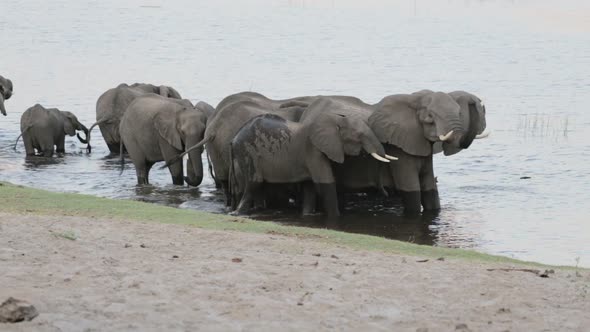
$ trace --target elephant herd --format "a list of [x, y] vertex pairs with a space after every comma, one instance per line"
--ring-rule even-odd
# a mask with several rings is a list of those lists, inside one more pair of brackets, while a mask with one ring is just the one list
[[[194, 105], [171, 87], [137, 83], [132, 85], [122, 84], [101, 94], [96, 105], [96, 122], [87, 128], [71, 113], [36, 105], [25, 111], [21, 118], [21, 131], [27, 155], [52, 156], [54, 152], [63, 153], [65, 134], [73, 136], [77, 130], [84, 132], [87, 138], [77, 137], [90, 148], [91, 131], [97, 125], [111, 153], [123, 158], [127, 154], [134, 164], [139, 185], [149, 184], [149, 171], [156, 162], [165, 161], [175, 185], [199, 186], [203, 178], [202, 152], [206, 150], [210, 171], [217, 188], [225, 194], [227, 206], [236, 214], [247, 214], [259, 208], [279, 208], [296, 205], [304, 215], [322, 211], [329, 216], [338, 216], [345, 192], [375, 192], [383, 195], [400, 197], [406, 214], [440, 209], [440, 202], [433, 165], [433, 154], [443, 151], [445, 155], [451, 155], [469, 147], [475, 139], [487, 137], [484, 105], [478, 97], [468, 92], [458, 91], [448, 93], [425, 90], [412, 93], [386, 96], [376, 104], [368, 104], [357, 98], [348, 96], [305, 96], [275, 101], [255, 92], [242, 92], [225, 97], [215, 108], [204, 102]], [[0, 111], [5, 114], [4, 101], [12, 96], [12, 82], [0, 76]], [[185, 177], [183, 157], [187, 156]]]

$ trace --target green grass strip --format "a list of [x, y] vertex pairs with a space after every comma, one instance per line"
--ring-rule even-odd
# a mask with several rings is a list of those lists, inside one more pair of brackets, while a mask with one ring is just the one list
[[79, 194], [57, 193], [0, 182], [0, 197], [3, 212], [17, 214], [29, 214], [59, 216], [74, 216], [119, 219], [189, 225], [205, 229], [237, 231], [244, 232], [273, 234], [312, 239], [334, 245], [340, 245], [355, 249], [368, 250], [375, 250], [390, 253], [428, 258], [455, 258], [481, 262], [494, 262], [512, 264], [523, 264], [545, 268], [554, 267], [532, 262], [525, 262], [501, 256], [485, 254], [470, 250], [454, 249], [419, 245], [368, 235], [346, 233], [332, 230], [281, 225], [276, 223], [259, 221], [233, 216], [168, 207], [155, 204], [129, 200], [117, 200]]

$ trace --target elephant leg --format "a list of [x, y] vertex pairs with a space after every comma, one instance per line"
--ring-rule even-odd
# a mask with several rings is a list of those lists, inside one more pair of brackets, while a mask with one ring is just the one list
[[183, 166], [181, 162], [180, 162], [172, 164], [168, 167], [171, 175], [172, 177], [172, 181], [174, 185], [184, 185]]
[[45, 130], [38, 130], [34, 135], [34, 146], [37, 145], [38, 152], [43, 156], [48, 158], [53, 156], [55, 148], [54, 147], [54, 137], [52, 132]]
[[107, 141], [107, 146], [112, 155], [119, 155], [120, 153], [120, 144], [118, 143], [108, 143]]
[[306, 182], [302, 184], [303, 197], [302, 202], [302, 215], [309, 215], [315, 212], [316, 208], [316, 202], [317, 198], [316, 191], [312, 183]]
[[[168, 166], [169, 171], [171, 175], [173, 184], [176, 185], [184, 185], [184, 173], [183, 160], [172, 164]], [[171, 160], [177, 155], [183, 152], [177, 150], [173, 147], [164, 139], [160, 137], [159, 142], [160, 150], [164, 161], [165, 160]]]
[[256, 182], [250, 182], [246, 184], [244, 192], [240, 201], [236, 209], [236, 214], [248, 214], [258, 193], [258, 196], [262, 188], [262, 183]]
[[202, 178], [197, 178], [196, 174], [195, 174], [193, 165], [192, 160], [190, 157], [187, 160], [186, 167], [187, 171], [187, 175], [184, 179], [188, 185], [193, 186], [197, 186], [202, 182]]
[[396, 149], [396, 151], [387, 151], [388, 154], [394, 155], [399, 158], [398, 160], [390, 163], [390, 168], [397, 191], [401, 198], [402, 204], [404, 207], [404, 213], [408, 215], [413, 215], [421, 213], [421, 192], [419, 172], [422, 164], [421, 157], [412, 156], [405, 153], [400, 150]]
[[41, 146], [42, 151], [42, 155], [45, 157], [50, 158], [53, 156], [54, 152], [54, 147], [52, 143], [46, 143]]
[[434, 174], [432, 156], [431, 156], [425, 160], [422, 168], [420, 174], [421, 198], [421, 202], [423, 207], [425, 211], [433, 211], [440, 210], [440, 201], [436, 181]]
[[232, 198], [229, 189], [229, 184], [227, 180], [219, 180], [221, 187], [222, 190], [224, 194], [225, 198], [226, 207], [228, 207], [232, 206]]
[[145, 185], [149, 184], [149, 172], [154, 163], [146, 160], [141, 161], [143, 162], [138, 162], [137, 163], [135, 159], [133, 159], [134, 166], [135, 166], [138, 185]]
[[330, 217], [336, 217], [340, 215], [338, 207], [338, 200], [335, 180], [330, 162], [323, 154], [317, 155], [314, 153], [310, 153], [307, 157], [306, 163], [311, 175], [312, 180], [315, 184], [316, 192], [321, 196], [324, 212]]
[[324, 210], [328, 217], [337, 217], [340, 215], [338, 207], [338, 203], [336, 187], [336, 183], [316, 183], [316, 190], [322, 199], [322, 203]]
[[58, 139], [58, 141], [56, 143], [56, 153], [61, 154], [65, 154], [65, 137]]
[[23, 140], [25, 147], [26, 155], [29, 156], [33, 156], [35, 155], [35, 151], [34, 144], [32, 137], [29, 135], [23, 135]]

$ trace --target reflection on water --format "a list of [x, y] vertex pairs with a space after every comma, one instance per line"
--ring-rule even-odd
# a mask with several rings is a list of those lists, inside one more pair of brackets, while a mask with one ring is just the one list
[[439, 222], [438, 213], [427, 213], [416, 216], [404, 216], [401, 202], [397, 199], [389, 199], [377, 196], [368, 197], [364, 194], [346, 194], [344, 198], [346, 203], [340, 218], [328, 218], [319, 214], [310, 216], [300, 217], [298, 209], [277, 212], [263, 211], [252, 216], [256, 219], [277, 221], [291, 225], [318, 228], [326, 228], [349, 232], [374, 235], [398, 240], [427, 245], [436, 245], [437, 234], [434, 226]]
[[0, 74], [13, 80], [15, 95], [5, 103], [9, 116], [0, 118], [0, 180], [58, 191], [82, 193], [114, 198], [135, 199], [178, 207], [224, 213], [223, 195], [216, 191], [208, 173], [199, 189], [173, 186], [167, 170], [151, 169], [151, 186], [137, 187], [133, 166], [128, 160], [122, 173], [118, 158], [106, 158], [108, 151], [97, 129], [93, 134], [93, 150], [90, 156], [75, 138], [66, 138], [66, 155], [50, 160], [25, 157], [21, 140], [16, 152], [11, 149], [19, 130], [20, 113], [36, 103], [75, 113], [87, 127], [95, 121], [95, 103], [100, 93], [123, 82], [147, 82], [172, 85], [193, 102], [204, 100], [214, 105], [230, 93], [252, 89], [274, 98], [316, 94], [347, 94], [375, 103], [385, 95], [428, 88], [441, 91], [468, 90], [486, 101], [488, 126], [494, 131], [489, 138], [452, 157], [434, 156], [443, 209], [439, 215], [410, 219], [403, 217], [398, 202], [368, 200], [364, 195], [352, 195], [340, 219], [328, 222], [321, 215], [301, 218], [294, 211], [260, 213], [256, 218], [315, 227], [328, 227], [346, 231], [372, 234], [423, 244], [467, 248], [548, 263], [573, 264], [578, 256], [581, 265], [590, 266], [590, 221], [587, 217], [590, 182], [590, 149], [587, 138], [590, 121], [587, 102], [590, 79], [590, 3], [584, 1], [482, 0], [337, 0], [164, 1], [158, 0], [50, 1], [32, 0], [4, 2], [0, 19], [0, 36], [3, 43]]

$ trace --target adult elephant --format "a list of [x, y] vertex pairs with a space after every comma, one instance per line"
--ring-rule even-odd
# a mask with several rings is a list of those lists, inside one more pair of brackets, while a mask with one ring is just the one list
[[[20, 126], [27, 156], [36, 156], [35, 149], [37, 153], [46, 157], [52, 157], [54, 152], [61, 153], [65, 153], [65, 135], [73, 136], [76, 135], [76, 131], [82, 131], [88, 136], [88, 130], [83, 124], [79, 122], [76, 116], [70, 112], [60, 110], [56, 108], [51, 108], [47, 109], [40, 105], [36, 104], [24, 112], [21, 117]], [[78, 139], [83, 143], [88, 143], [78, 135]], [[16, 141], [20, 138], [20, 134]]]
[[7, 114], [4, 104], [4, 101], [8, 99], [12, 96], [13, 92], [13, 85], [11, 80], [4, 77], [0, 75], [0, 113], [2, 113], [5, 117]]
[[[281, 101], [273, 101], [261, 95], [249, 92], [232, 95], [225, 98], [216, 109], [215, 114], [209, 119], [203, 140], [182, 154], [168, 161], [167, 165], [170, 165], [180, 160], [182, 156], [188, 153], [194, 149], [200, 149], [205, 145], [212, 166], [216, 184], [221, 187], [226, 195], [226, 204], [230, 206], [231, 200], [228, 190], [229, 170], [230, 166], [229, 145], [234, 136], [243, 125], [251, 119], [259, 115], [266, 114], [275, 114], [286, 120], [297, 122], [306, 109], [307, 103], [284, 103]], [[250, 97], [256, 95], [255, 99]]]
[[108, 90], [99, 97], [96, 104], [96, 121], [90, 128], [91, 131], [97, 124], [111, 153], [117, 155], [120, 151], [120, 139], [119, 126], [122, 118], [129, 105], [137, 98], [149, 94], [156, 94], [165, 97], [177, 99], [181, 99], [180, 94], [172, 87], [162, 85], [158, 86], [150, 84], [141, 83], [137, 83], [130, 85], [123, 83], [116, 87]]
[[391, 163], [388, 170], [368, 159], [363, 160], [355, 159], [336, 170], [338, 184], [342, 187], [357, 189], [371, 187], [376, 187], [382, 191], [390, 185], [401, 197], [406, 213], [411, 214], [418, 213], [422, 210], [440, 210], [440, 200], [433, 167], [433, 153], [443, 149], [447, 155], [453, 154], [469, 147], [475, 138], [481, 138], [486, 127], [484, 106], [479, 98], [472, 94], [461, 91], [447, 93], [424, 90], [412, 94], [403, 94], [387, 96], [375, 105], [354, 104], [360, 109], [359, 114], [369, 114], [367, 120], [371, 128], [385, 147], [386, 153], [394, 155], [400, 159], [395, 163]]
[[[377, 160], [388, 163], [397, 158], [386, 155], [383, 147], [366, 122], [355, 116], [346, 116], [337, 112], [344, 105], [329, 98], [319, 97], [306, 109], [299, 122], [288, 121], [276, 114], [264, 114], [251, 119], [241, 128], [232, 140], [230, 146], [231, 165], [230, 170], [230, 193], [234, 204], [238, 213], [247, 213], [265, 183], [299, 183], [311, 180], [322, 199], [325, 212], [330, 216], [339, 216], [336, 185], [332, 170], [332, 162], [339, 163], [344, 162], [345, 155], [359, 155], [363, 150]], [[304, 196], [304, 200], [311, 203], [312, 199]]]
[[[190, 101], [167, 98], [153, 94], [149, 94], [135, 99], [129, 106], [121, 120], [119, 131], [121, 135], [121, 140], [120, 144], [125, 146], [135, 166], [138, 184], [149, 184], [149, 171], [155, 162], [169, 160], [181, 153], [188, 147], [196, 144], [203, 139], [207, 122], [207, 112], [192, 105]], [[201, 183], [203, 176], [203, 168], [201, 156], [202, 148], [191, 151], [188, 164], [191, 169], [188, 173], [188, 177], [184, 177], [183, 166], [182, 162], [168, 165], [174, 185], [183, 185], [185, 180], [189, 185], [197, 186]], [[123, 152], [120, 156], [123, 160]]]
[[319, 96], [305, 96], [286, 99], [271, 99], [259, 93], [250, 91], [246, 91], [227, 96], [218, 104], [216, 109], [219, 111], [234, 103], [249, 101], [257, 104], [269, 110], [276, 111], [282, 108], [292, 107], [297, 106], [302, 107], [306, 107], [315, 100]]

